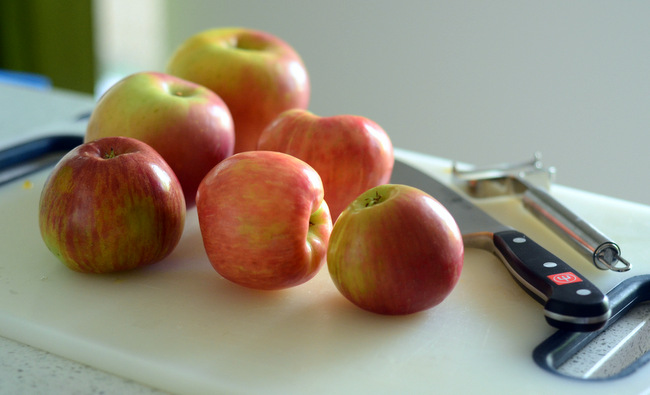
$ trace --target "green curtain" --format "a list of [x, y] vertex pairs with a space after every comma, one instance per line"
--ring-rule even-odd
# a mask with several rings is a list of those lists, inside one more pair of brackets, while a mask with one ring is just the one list
[[93, 45], [92, 0], [0, 0], [0, 69], [37, 73], [49, 77], [53, 86], [82, 92], [93, 93], [95, 81], [95, 59]]

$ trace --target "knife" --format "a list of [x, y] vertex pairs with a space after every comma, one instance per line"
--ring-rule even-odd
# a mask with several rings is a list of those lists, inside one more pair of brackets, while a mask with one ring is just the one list
[[499, 222], [454, 190], [421, 171], [396, 158], [390, 183], [407, 185], [420, 189], [429, 194], [447, 208], [456, 221], [462, 234], [465, 247], [489, 250], [501, 260], [520, 286], [544, 306], [545, 319], [550, 325], [560, 329], [577, 332], [588, 332], [598, 330], [606, 324], [611, 314], [608, 297], [576, 270], [520, 232]]
[[0, 186], [44, 168], [52, 165], [58, 162], [62, 156], [75, 147], [83, 143], [83, 135], [54, 135], [41, 137], [12, 146], [0, 150]]

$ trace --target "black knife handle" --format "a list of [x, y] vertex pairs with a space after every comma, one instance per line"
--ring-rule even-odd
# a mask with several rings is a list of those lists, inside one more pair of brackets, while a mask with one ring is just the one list
[[83, 135], [55, 135], [42, 137], [0, 150], [0, 186], [10, 182], [56, 163], [65, 154], [77, 146], [83, 143]]
[[545, 318], [549, 324], [560, 329], [579, 332], [594, 331], [603, 328], [611, 314], [608, 297], [583, 276], [557, 257], [520, 232], [512, 230], [494, 233], [493, 242], [510, 272], [522, 287], [544, 305]]

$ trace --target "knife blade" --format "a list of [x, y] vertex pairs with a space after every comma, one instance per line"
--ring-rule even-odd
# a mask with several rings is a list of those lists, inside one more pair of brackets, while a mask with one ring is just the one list
[[452, 215], [460, 228], [466, 248], [480, 248], [491, 252], [500, 259], [520, 286], [544, 306], [545, 319], [550, 325], [560, 329], [578, 332], [596, 331], [605, 325], [611, 314], [608, 298], [600, 289], [562, 260], [535, 242], [523, 233], [501, 223], [454, 190], [440, 182], [433, 177], [396, 158], [390, 183], [407, 185], [423, 190], [441, 203]]

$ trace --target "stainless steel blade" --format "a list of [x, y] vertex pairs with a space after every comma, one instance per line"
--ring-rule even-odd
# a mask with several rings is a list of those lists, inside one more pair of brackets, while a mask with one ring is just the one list
[[403, 184], [413, 186], [418, 188], [429, 194], [437, 200], [452, 213], [458, 225], [461, 232], [465, 238], [471, 235], [488, 232], [492, 233], [512, 229], [502, 224], [449, 187], [443, 184], [432, 177], [398, 160], [395, 160], [391, 181], [393, 183]]

